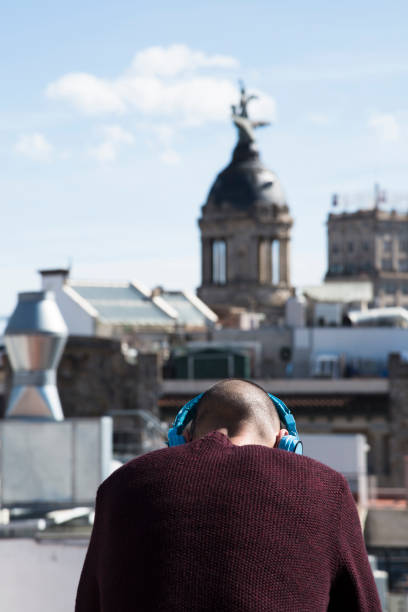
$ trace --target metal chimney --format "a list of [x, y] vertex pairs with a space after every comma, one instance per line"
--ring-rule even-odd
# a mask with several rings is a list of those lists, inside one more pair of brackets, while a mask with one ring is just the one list
[[60, 421], [64, 419], [56, 384], [56, 369], [62, 354], [66, 341], [68, 333], [67, 327], [56, 303], [53, 292], [47, 291], [19, 293], [18, 302], [5, 331], [5, 342], [9, 358], [14, 372], [13, 383], [5, 416], [7, 418], [17, 417], [21, 418], [42, 419]]

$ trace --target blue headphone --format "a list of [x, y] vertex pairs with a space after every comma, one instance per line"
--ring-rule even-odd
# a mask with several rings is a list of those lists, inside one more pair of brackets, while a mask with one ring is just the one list
[[[278, 413], [280, 419], [289, 433], [280, 440], [278, 448], [299, 454], [303, 454], [303, 445], [298, 434], [294, 417], [282, 400], [268, 392], [268, 395], [272, 401]], [[192, 399], [181, 408], [176, 417], [173, 424], [168, 433], [168, 446], [174, 446], [180, 445], [186, 443], [182, 433], [187, 424], [195, 417], [198, 405], [204, 393], [201, 393]]]

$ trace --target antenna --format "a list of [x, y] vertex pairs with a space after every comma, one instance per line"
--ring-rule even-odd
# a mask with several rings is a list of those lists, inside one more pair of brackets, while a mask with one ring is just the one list
[[373, 191], [365, 191], [346, 193], [333, 193], [331, 197], [331, 207], [346, 211], [349, 207], [351, 210], [366, 209], [373, 209], [378, 210], [380, 206], [386, 204], [394, 209], [406, 212], [408, 205], [408, 192], [384, 190], [376, 181]]
[[379, 183], [375, 183], [374, 186], [374, 209], [378, 209], [380, 204], [386, 202], [387, 200], [387, 196], [385, 191], [381, 189]]

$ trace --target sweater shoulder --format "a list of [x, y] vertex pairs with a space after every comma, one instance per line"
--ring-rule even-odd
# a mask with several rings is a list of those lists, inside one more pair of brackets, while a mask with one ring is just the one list
[[164, 466], [168, 463], [169, 448], [165, 447], [165, 448], [158, 449], [134, 458], [125, 463], [116, 469], [103, 481], [99, 487], [99, 490], [102, 491], [122, 482], [126, 481], [131, 477], [138, 475], [136, 474], [148, 473], [152, 474], [158, 470], [162, 470]]
[[305, 455], [300, 455], [280, 449], [269, 449], [265, 447], [256, 447], [263, 450], [256, 451], [263, 457], [259, 460], [272, 471], [277, 471], [287, 475], [292, 482], [303, 482], [306, 480], [312, 488], [315, 484], [318, 488], [321, 483], [325, 483], [333, 488], [338, 489], [341, 494], [346, 486], [348, 487], [347, 481], [342, 474], [327, 465]]
[[175, 447], [159, 449], [138, 457], [128, 462], [116, 470], [102, 483], [101, 488], [106, 489], [124, 483], [148, 480], [155, 481], [163, 479], [172, 478], [174, 473], [180, 469], [193, 472], [199, 466], [208, 463], [216, 470], [227, 463], [232, 471], [240, 471], [261, 472], [266, 476], [279, 473], [281, 478], [294, 485], [307, 482], [310, 488], [320, 490], [327, 487], [331, 492], [338, 491], [340, 495], [348, 486], [346, 480], [342, 474], [322, 463], [306, 456], [302, 456], [282, 450], [269, 448], [257, 445], [239, 447], [231, 445], [225, 445], [192, 443]]
[[[336, 482], [340, 485], [342, 485], [347, 482], [344, 476], [339, 472], [327, 465], [317, 460], [310, 457], [304, 455], [300, 456], [292, 453], [287, 453], [290, 458], [294, 457], [296, 462], [296, 457], [303, 465], [303, 469], [313, 474], [322, 476], [323, 477]], [[292, 459], [288, 459], [289, 461]]]

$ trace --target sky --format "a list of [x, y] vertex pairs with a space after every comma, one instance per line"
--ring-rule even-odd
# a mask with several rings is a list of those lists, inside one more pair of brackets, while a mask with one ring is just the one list
[[145, 285], [193, 289], [200, 285], [200, 247], [197, 220], [215, 176], [228, 164], [237, 138], [229, 116], [230, 104], [238, 101], [237, 80], [243, 79], [249, 92], [259, 94], [252, 108], [253, 117], [272, 121], [272, 126], [256, 132], [263, 162], [280, 178], [294, 221], [292, 240], [292, 281], [296, 286], [321, 282], [326, 266], [326, 221], [333, 193], [340, 193], [340, 210], [371, 206], [374, 184], [378, 182], [389, 195], [388, 207], [406, 208], [408, 148], [408, 71], [407, 2], [347, 1], [338, 4], [319, 1], [184, 1], [160, 2], [72, 0], [68, 3], [22, 0], [18, 2], [0, 1], [0, 195], [1, 209], [0, 272], [0, 315], [8, 315], [15, 305], [17, 292], [40, 288], [39, 269], [71, 266], [72, 278], [111, 281], [134, 280]]

